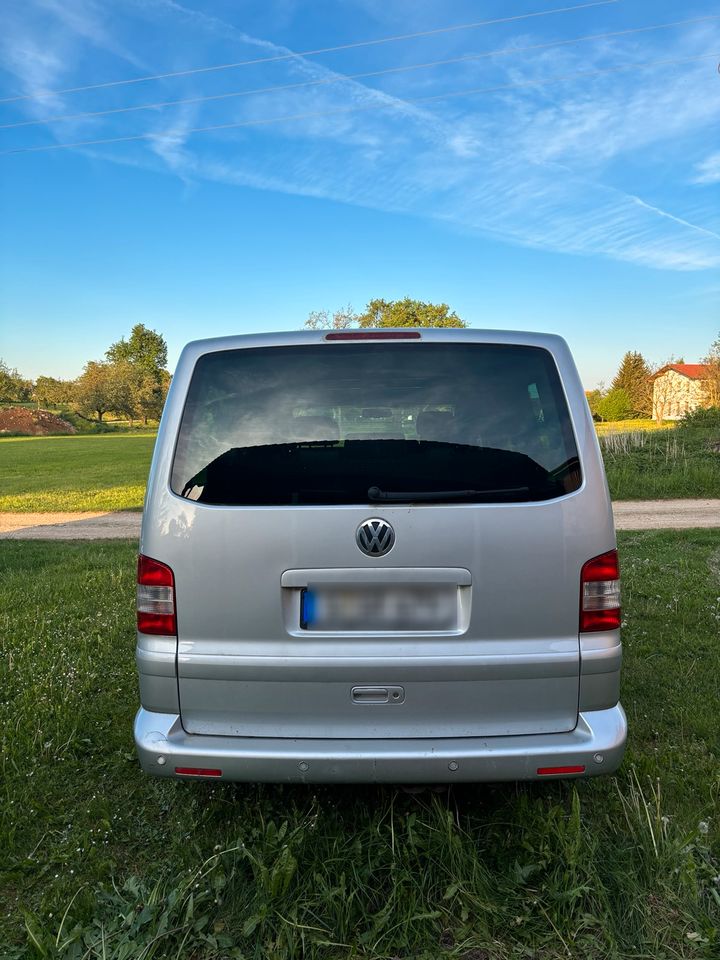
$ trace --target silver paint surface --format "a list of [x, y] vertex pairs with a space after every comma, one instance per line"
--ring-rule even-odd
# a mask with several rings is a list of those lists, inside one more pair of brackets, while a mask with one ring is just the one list
[[[138, 637], [142, 705], [135, 736], [144, 769], [158, 775], [173, 775], [174, 763], [162, 767], [148, 759], [147, 732], [154, 717], [189, 765], [205, 766], [222, 757], [224, 775], [237, 779], [362, 780], [510, 779], [534, 776], [532, 765], [560, 765], [587, 753], [590, 774], [610, 772], [622, 757], [626, 722], [617, 701], [621, 655], [619, 631], [578, 635], [579, 580], [582, 563], [615, 547], [612, 512], [596, 435], [577, 372], [564, 340], [551, 335], [475, 330], [422, 330], [422, 341], [407, 341], [407, 349], [421, 349], [424, 342], [508, 343], [544, 347], [553, 355], [568, 402], [584, 480], [579, 490], [554, 500], [534, 503], [470, 504], [383, 504], [381, 517], [395, 529], [395, 543], [385, 556], [365, 556], [355, 543], [358, 525], [376, 514], [369, 503], [336, 506], [222, 507], [182, 499], [170, 491], [169, 476], [184, 400], [196, 360], [209, 351], [324, 342], [322, 331], [223, 338], [189, 344], [181, 356], [168, 398], [152, 462], [141, 535], [141, 552], [171, 566], [175, 576], [179, 639]], [[327, 633], [300, 630], [300, 588], [324, 575], [331, 582], [452, 582], [458, 586], [458, 629], [445, 632]], [[354, 688], [402, 688], [403, 702], [356, 703]], [[601, 766], [591, 761], [598, 751], [607, 757]], [[343, 342], [332, 342], [327, 350], [343, 350]], [[448, 761], [460, 764], [451, 777]]]

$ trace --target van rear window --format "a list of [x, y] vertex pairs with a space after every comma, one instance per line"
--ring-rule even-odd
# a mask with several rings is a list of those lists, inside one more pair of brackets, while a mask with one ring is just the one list
[[350, 342], [242, 349], [205, 354], [198, 360], [191, 381], [176, 446], [171, 483], [174, 493], [203, 503], [225, 505], [363, 504], [377, 502], [524, 502], [552, 499], [577, 489], [582, 477], [569, 415], [554, 361], [546, 350], [534, 347], [459, 342], [445, 343], [412, 342]]

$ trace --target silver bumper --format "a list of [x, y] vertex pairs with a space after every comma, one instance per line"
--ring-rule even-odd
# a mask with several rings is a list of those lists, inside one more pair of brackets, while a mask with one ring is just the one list
[[138, 710], [133, 731], [141, 766], [147, 774], [192, 779], [196, 777], [176, 773], [176, 767], [222, 770], [220, 779], [255, 782], [355, 782], [426, 783], [553, 779], [537, 772], [546, 767], [584, 766], [584, 776], [611, 773], [620, 765], [625, 748], [627, 725], [625, 714], [619, 702], [614, 708], [580, 713], [576, 728], [568, 733], [480, 738], [379, 740], [251, 738], [190, 735], [183, 730], [179, 715]]

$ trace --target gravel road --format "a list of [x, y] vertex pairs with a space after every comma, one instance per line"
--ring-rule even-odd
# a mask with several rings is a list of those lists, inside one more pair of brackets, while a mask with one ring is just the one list
[[106, 512], [0, 513], [0, 539], [51, 540], [137, 539], [140, 531], [141, 513], [130, 511]]
[[[83, 540], [106, 539], [138, 539], [141, 517], [140, 512], [119, 511], [115, 512], [54, 513], [0, 513], [0, 539]], [[704, 500], [658, 500], [617, 502], [613, 505], [616, 527], [621, 530], [708, 528], [720, 528], [720, 499]]]

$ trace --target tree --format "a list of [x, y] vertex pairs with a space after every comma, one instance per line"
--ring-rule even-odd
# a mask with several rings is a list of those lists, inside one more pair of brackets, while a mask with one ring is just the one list
[[598, 388], [586, 393], [587, 400], [593, 419], [600, 419], [599, 406], [604, 398], [605, 394], [602, 388]]
[[128, 341], [122, 338], [111, 346], [106, 353], [107, 360], [111, 363], [128, 362], [147, 373], [154, 373], [159, 377], [161, 371], [165, 369], [167, 362], [167, 343], [162, 335], [146, 327], [142, 324], [136, 324], [132, 329]]
[[119, 406], [112, 408], [121, 413], [126, 413], [132, 422], [133, 416], [142, 416], [146, 424], [149, 418], [160, 419], [171, 377], [165, 368], [167, 361], [167, 345], [163, 336], [139, 323], [132, 328], [129, 340], [122, 339], [111, 345], [106, 355], [111, 367], [116, 368], [112, 378]]
[[32, 394], [32, 385], [31, 381], [24, 379], [15, 368], [11, 368], [0, 358], [0, 402], [23, 402], [29, 400]]
[[406, 297], [396, 301], [386, 301], [382, 299], [374, 299], [369, 302], [364, 313], [358, 317], [358, 324], [361, 328], [378, 327], [464, 327], [468, 325], [457, 316], [456, 312], [450, 310], [447, 304], [432, 304]]
[[105, 413], [112, 409], [112, 391], [110, 381], [110, 364], [93, 361], [89, 361], [85, 366], [83, 373], [76, 382], [75, 389], [75, 401], [81, 413], [85, 415], [96, 414], [99, 422], [101, 422]]
[[367, 328], [386, 327], [467, 327], [466, 323], [450, 310], [447, 304], [436, 304], [415, 300], [407, 297], [401, 300], [389, 301], [382, 299], [374, 299], [369, 302], [362, 314], [356, 314], [350, 305], [331, 314], [327, 311], [312, 311], [304, 324], [307, 329], [345, 329], [353, 327]]
[[618, 371], [611, 385], [611, 390], [624, 390], [629, 400], [630, 406], [629, 416], [640, 417], [649, 417], [652, 412], [652, 392], [651, 369], [641, 353], [629, 351], [623, 357]]
[[52, 405], [57, 406], [63, 404], [69, 403], [73, 400], [74, 394], [74, 383], [71, 381], [66, 381], [46, 376], [39, 376], [36, 381], [33, 393], [34, 399], [40, 404]]
[[618, 421], [628, 419], [632, 411], [632, 407], [629, 395], [624, 388], [613, 388], [597, 403], [597, 414], [605, 421]]
[[338, 309], [331, 315], [328, 310], [317, 311], [313, 311], [309, 314], [305, 323], [305, 327], [312, 330], [323, 329], [346, 329], [357, 325], [358, 317], [349, 303], [346, 307]]
[[704, 358], [703, 362], [708, 368], [708, 375], [705, 388], [706, 400], [709, 406], [720, 407], [720, 332], [717, 338], [711, 346], [708, 355]]
[[107, 385], [109, 408], [115, 413], [128, 418], [131, 424], [137, 414], [135, 392], [139, 374], [135, 366], [130, 361], [118, 361], [107, 365]]
[[150, 419], [160, 419], [169, 387], [171, 377], [167, 371], [163, 371], [160, 381], [153, 375], [143, 374], [135, 377], [133, 384], [133, 402], [136, 413], [143, 418], [145, 423]]

